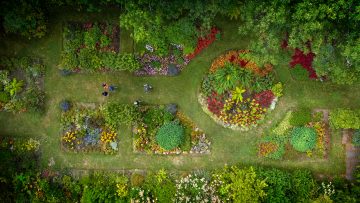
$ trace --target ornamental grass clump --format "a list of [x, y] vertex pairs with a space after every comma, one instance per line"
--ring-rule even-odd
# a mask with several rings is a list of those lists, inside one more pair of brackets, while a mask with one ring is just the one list
[[182, 126], [175, 122], [168, 122], [163, 125], [159, 130], [156, 135], [156, 141], [160, 146], [162, 148], [166, 150], [172, 150], [181, 145], [184, 140], [184, 129]]

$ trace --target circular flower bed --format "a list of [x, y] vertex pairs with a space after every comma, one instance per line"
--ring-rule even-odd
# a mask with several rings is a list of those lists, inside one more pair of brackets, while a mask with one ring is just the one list
[[282, 95], [282, 83], [274, 83], [274, 77], [272, 65], [267, 64], [262, 67], [257, 66], [251, 59], [251, 53], [246, 50], [238, 50], [234, 51], [230, 51], [216, 58], [213, 62], [208, 73], [202, 83], [198, 101], [202, 104], [204, 110], [221, 125], [234, 129], [243, 130], [247, 130], [251, 127], [257, 125], [259, 121], [263, 119], [266, 113], [270, 109], [274, 109], [278, 98]]

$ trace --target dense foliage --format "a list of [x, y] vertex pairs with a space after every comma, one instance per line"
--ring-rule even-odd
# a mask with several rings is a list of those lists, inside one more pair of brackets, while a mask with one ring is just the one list
[[182, 126], [176, 123], [172, 122], [167, 122], [169, 123], [166, 123], [162, 126], [160, 128], [156, 135], [156, 140], [159, 145], [164, 149], [167, 150], [171, 150], [181, 145], [184, 140], [184, 130]]
[[330, 122], [332, 126], [336, 129], [360, 129], [360, 110], [342, 109], [336, 109], [330, 112]]
[[5, 111], [14, 112], [34, 111], [42, 112], [44, 106], [44, 102], [45, 96], [43, 89], [44, 88], [42, 83], [45, 70], [45, 67], [39, 59], [27, 57], [17, 58], [1, 57], [0, 62], [0, 109]]
[[168, 173], [164, 170], [160, 170], [154, 173], [149, 172], [145, 175], [141, 175], [136, 172], [127, 171], [123, 173], [103, 172], [91, 172], [87, 175], [74, 178], [65, 171], [55, 171], [50, 163], [48, 167], [41, 171], [39, 165], [39, 151], [41, 144], [38, 140], [26, 139], [1, 138], [0, 151], [0, 159], [2, 163], [0, 167], [1, 189], [0, 198], [2, 202], [126, 202], [204, 202], [298, 202], [314, 201], [320, 198], [327, 198], [336, 202], [355, 202], [359, 197], [359, 175], [356, 182], [350, 183], [336, 177], [334, 182], [317, 182], [308, 170], [297, 170], [292, 172], [271, 168], [259, 168], [230, 166], [214, 171], [198, 171], [180, 174]]
[[105, 107], [104, 112], [104, 116], [105, 120], [108, 125], [113, 127], [117, 127], [121, 124], [124, 124], [129, 125], [134, 123], [140, 119], [140, 113], [136, 107], [132, 105], [127, 104], [113, 103], [108, 103]]
[[301, 108], [292, 112], [290, 120], [290, 124], [294, 126], [301, 126], [309, 123], [312, 119], [311, 109], [307, 108]]
[[315, 131], [313, 128], [303, 127], [296, 127], [293, 130], [292, 129], [290, 142], [294, 149], [301, 152], [305, 152], [311, 150], [315, 147], [316, 141], [316, 136], [317, 136]]
[[251, 34], [254, 38], [249, 47], [254, 53], [252, 59], [258, 64], [268, 63], [277, 64], [282, 58], [281, 49], [280, 45], [284, 39], [287, 43], [287, 48], [298, 48], [306, 53], [313, 52], [315, 57], [312, 65], [316, 72], [316, 76], [326, 76], [332, 81], [341, 84], [350, 84], [359, 81], [359, 58], [357, 53], [359, 53], [359, 5], [356, 0], [344, 1], [312, 1], [308, 0], [295, 2], [291, 1], [271, 1], [273, 2], [252, 0], [253, 1], [246, 1], [240, 8], [240, 17], [243, 23], [239, 28], [239, 32], [243, 35]]

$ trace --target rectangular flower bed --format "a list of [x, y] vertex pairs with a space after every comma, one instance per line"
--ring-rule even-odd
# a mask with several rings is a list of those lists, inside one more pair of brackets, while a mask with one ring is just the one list
[[24, 57], [20, 58], [2, 57], [0, 59], [0, 111], [18, 112], [33, 111], [43, 111], [44, 102], [43, 79], [45, 68], [40, 59], [36, 58]]
[[307, 158], [316, 159], [326, 159], [328, 156], [330, 138], [329, 131], [329, 127], [327, 115], [328, 114], [326, 110], [318, 110], [311, 112], [311, 110], [299, 109], [294, 111], [290, 111], [285, 115], [284, 119], [273, 128], [271, 130], [267, 135], [262, 138], [258, 146], [259, 148], [259, 156], [275, 159], [309, 159]]
[[117, 146], [119, 141], [117, 133], [115, 129], [107, 124], [105, 120], [104, 110], [98, 106], [94, 104], [83, 104], [77, 103], [75, 104], [71, 104], [71, 108], [65, 108], [61, 115], [61, 123], [62, 127], [61, 132], [61, 140], [62, 148], [67, 151], [80, 152], [89, 152], [93, 151], [98, 152], [102, 152], [106, 154], [113, 154], [118, 150]]
[[[119, 44], [120, 30], [117, 24], [106, 22], [89, 22], [85, 23], [77, 22], [69, 22], [64, 25], [63, 32], [63, 48], [60, 66], [60, 69], [74, 72], [85, 71], [104, 71], [110, 69], [121, 69], [125, 62], [127, 64], [128, 61], [135, 60], [132, 54], [129, 55], [131, 56], [119, 54]], [[138, 66], [138, 63], [134, 64]]]
[[161, 154], [181, 154], [179, 153], [203, 154], [210, 153], [210, 142], [203, 131], [197, 127], [195, 123], [181, 112], [174, 110], [174, 106], [170, 105], [165, 106], [163, 105], [147, 105], [139, 107], [140, 109], [142, 118], [133, 126], [133, 146], [135, 152]]

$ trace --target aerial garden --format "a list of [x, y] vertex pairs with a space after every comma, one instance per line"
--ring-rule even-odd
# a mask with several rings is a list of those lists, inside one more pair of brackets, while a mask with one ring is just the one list
[[360, 32], [360, 4], [356, 1], [245, 1], [223, 0], [209, 2], [168, 0], [138, 1], [133, 0], [79, 1], [16, 0], [1, 2], [0, 61], [0, 202], [215, 202], [358, 202], [360, 198]]

